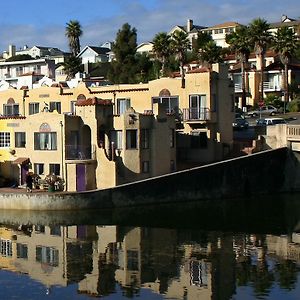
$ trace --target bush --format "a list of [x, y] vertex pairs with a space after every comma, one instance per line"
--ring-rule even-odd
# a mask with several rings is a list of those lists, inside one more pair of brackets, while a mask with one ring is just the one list
[[300, 99], [296, 99], [292, 101], [287, 104], [287, 110], [291, 112], [300, 112]]

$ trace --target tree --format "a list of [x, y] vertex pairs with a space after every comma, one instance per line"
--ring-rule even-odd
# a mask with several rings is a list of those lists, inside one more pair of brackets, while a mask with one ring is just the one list
[[199, 53], [199, 57], [201, 61], [207, 63], [210, 70], [212, 68], [212, 64], [215, 63], [223, 62], [223, 52], [222, 47], [215, 45], [217, 44], [213, 41], [209, 41], [200, 51]]
[[11, 57], [5, 60], [8, 62], [16, 61], [31, 60], [36, 59], [34, 58], [28, 54], [19, 54], [21, 55], [16, 55]]
[[285, 27], [279, 28], [275, 35], [274, 39], [273, 40], [273, 47], [274, 51], [278, 53], [281, 61], [284, 67], [284, 92], [285, 90], [284, 97], [284, 101], [286, 104], [289, 100], [289, 95], [288, 72], [288, 64], [291, 58], [295, 55], [297, 50], [299, 47], [299, 43], [297, 39], [296, 35], [293, 29], [286, 26]]
[[264, 68], [265, 62], [264, 60], [267, 47], [271, 44], [272, 38], [271, 33], [268, 31], [270, 27], [269, 22], [268, 24], [266, 20], [259, 18], [257, 18], [252, 21], [249, 26], [250, 41], [254, 45], [254, 49], [256, 54], [259, 58], [260, 62], [260, 100], [263, 101], [264, 93], [264, 85], [263, 87], [264, 79]]
[[177, 60], [179, 61], [181, 74], [182, 83], [180, 87], [185, 88], [185, 79], [184, 64], [186, 61], [186, 56], [187, 50], [191, 48], [190, 42], [186, 33], [182, 31], [175, 31], [172, 35], [171, 40], [171, 44], [170, 42], [172, 52], [176, 55]]
[[204, 47], [209, 41], [212, 41], [212, 39], [211, 35], [207, 32], [205, 32], [207, 31], [203, 32], [202, 31], [198, 33], [198, 36], [195, 42], [195, 50], [198, 51]]
[[75, 20], [72, 20], [68, 22], [70, 23], [65, 24], [67, 25], [65, 33], [68, 39], [69, 45], [70, 50], [73, 56], [76, 56], [80, 51], [80, 37], [82, 34], [83, 33], [79, 21]]
[[81, 71], [82, 67], [81, 59], [75, 56], [71, 55], [72, 56], [67, 57], [63, 63], [60, 65], [64, 67], [64, 70], [67, 76], [67, 79], [70, 79], [75, 77], [75, 74]]
[[137, 38], [137, 33], [136, 29], [131, 27], [127, 22], [122, 27], [117, 33], [116, 40], [112, 48], [115, 55], [115, 60], [111, 64], [111, 68], [108, 75], [110, 80], [114, 83], [136, 83], [136, 71], [137, 73], [135, 54], [136, 56]]
[[249, 33], [249, 28], [246, 26], [242, 26], [237, 27], [235, 32], [229, 33], [231, 34], [226, 35], [226, 41], [229, 45], [230, 50], [234, 51], [236, 56], [237, 61], [239, 61], [241, 65], [242, 83], [242, 107], [246, 107], [246, 88], [245, 75], [246, 67], [248, 63], [249, 57], [251, 50], [250, 38]]
[[156, 34], [153, 40], [153, 51], [155, 54], [157, 58], [162, 64], [161, 73], [163, 77], [165, 75], [165, 71], [166, 63], [167, 60], [171, 54], [171, 50], [170, 45], [171, 42], [170, 37], [167, 33], [163, 32]]

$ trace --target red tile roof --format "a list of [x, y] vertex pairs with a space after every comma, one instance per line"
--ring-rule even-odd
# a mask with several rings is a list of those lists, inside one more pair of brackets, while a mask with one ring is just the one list
[[108, 105], [112, 105], [112, 102], [109, 100], [102, 99], [96, 97], [90, 98], [83, 100], [77, 100], [76, 106], [82, 106], [99, 105], [104, 105], [104, 106]]

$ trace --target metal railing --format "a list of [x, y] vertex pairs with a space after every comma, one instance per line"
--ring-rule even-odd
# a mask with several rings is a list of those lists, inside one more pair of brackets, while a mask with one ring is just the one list
[[263, 83], [264, 91], [281, 91], [282, 89], [280, 85], [278, 84], [273, 83], [275, 82], [265, 82]]
[[91, 159], [95, 160], [96, 158], [96, 149], [95, 145], [66, 145], [65, 148], [65, 159], [68, 160], [86, 160]]
[[184, 108], [183, 111], [183, 121], [206, 121], [211, 119], [211, 114], [209, 108]]

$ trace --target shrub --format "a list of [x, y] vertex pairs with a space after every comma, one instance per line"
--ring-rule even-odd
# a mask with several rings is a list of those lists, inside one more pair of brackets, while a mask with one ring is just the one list
[[287, 110], [291, 112], [300, 112], [300, 99], [299, 98], [292, 101], [287, 104]]

